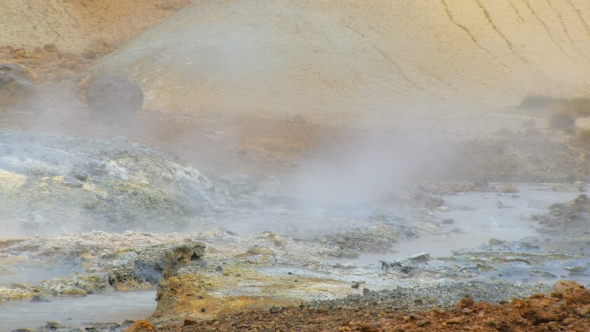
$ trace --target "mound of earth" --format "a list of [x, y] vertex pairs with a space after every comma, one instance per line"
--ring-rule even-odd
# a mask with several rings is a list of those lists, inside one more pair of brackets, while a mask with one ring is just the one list
[[509, 1], [494, 3], [479, 1], [399, 1], [347, 2], [316, 0], [306, 2], [233, 0], [229, 1], [202, 1], [189, 6], [158, 25], [144, 32], [116, 51], [100, 59], [93, 69], [95, 74], [120, 74], [141, 85], [145, 93], [147, 108], [202, 114], [234, 114], [283, 117], [299, 114], [314, 121], [335, 122], [362, 119], [369, 122], [379, 122], [402, 111], [474, 109], [478, 108], [495, 109], [518, 104], [526, 93], [571, 96], [585, 94], [590, 70], [590, 26], [590, 4], [580, 0], [563, 2]]
[[8, 45], [29, 50], [48, 44], [55, 44], [61, 51], [79, 54], [86, 51], [89, 57], [93, 57], [95, 53], [101, 54], [109, 51], [125, 42], [131, 37], [152, 26], [193, 1], [191, 0], [112, 0], [91, 1], [81, 0], [59, 1], [43, 0], [37, 1], [9, 0], [2, 3], [2, 15], [0, 15], [0, 45]]

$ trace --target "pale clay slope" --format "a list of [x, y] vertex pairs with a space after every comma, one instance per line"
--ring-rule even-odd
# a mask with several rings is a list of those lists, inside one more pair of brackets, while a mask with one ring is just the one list
[[147, 28], [157, 23], [191, 2], [191, 0], [52, 0], [2, 0], [0, 7], [0, 46], [8, 45], [18, 48], [24, 48], [30, 50], [48, 44], [54, 44], [62, 51], [72, 53], [81, 53], [90, 48], [100, 51], [105, 45], [118, 46]]
[[590, 76], [590, 2], [583, 0], [386, 0], [360, 1], [306, 0], [293, 1], [283, 0], [256, 1], [251, 0], [198, 1], [144, 32], [99, 62], [94, 69], [94, 73], [115, 73], [130, 78], [142, 86], [146, 94], [146, 107], [179, 112], [207, 114], [237, 113], [246, 115], [279, 116], [302, 114], [313, 121], [358, 120], [358, 115], [380, 121], [405, 111], [496, 109], [518, 104], [523, 95], [534, 93], [570, 97], [588, 94]]

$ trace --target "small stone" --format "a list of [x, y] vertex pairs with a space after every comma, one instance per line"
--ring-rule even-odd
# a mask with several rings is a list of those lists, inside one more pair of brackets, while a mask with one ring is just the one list
[[359, 289], [360, 285], [360, 283], [358, 282], [356, 282], [350, 287], [354, 289]]
[[442, 224], [449, 225], [447, 224], [452, 224], [454, 223], [454, 219], [449, 219], [451, 218], [442, 220]]
[[102, 76], [95, 80], [87, 90], [86, 94], [91, 121], [111, 125], [116, 123], [123, 124], [129, 124], [132, 118], [139, 110], [142, 106], [144, 101], [144, 96], [140, 87], [134, 83], [124, 78], [113, 76]]
[[206, 308], [204, 307], [203, 306], [200, 310], [201, 314], [202, 313], [206, 312]]
[[370, 289], [366, 288], [363, 288], [363, 295], [365, 296], [370, 294], [371, 293]]
[[190, 316], [186, 316], [183, 322], [183, 326], [187, 326], [196, 325], [198, 322], [199, 321], [195, 318]]
[[507, 184], [507, 185], [502, 186], [499, 188], [498, 189], [499, 192], [504, 193], [518, 193], [519, 191], [515, 186], [511, 184]]
[[87, 180], [89, 176], [88, 173], [82, 171], [80, 172], [76, 172], [72, 173], [72, 176], [77, 179], [81, 181], [85, 181]]
[[62, 322], [56, 321], [50, 321], [46, 322], [46, 328], [53, 329], [53, 330], [58, 329], [64, 327], [61, 323]]
[[463, 309], [468, 307], [472, 307], [475, 303], [471, 295], [466, 295], [465, 297], [461, 299], [458, 303], [458, 306]]
[[216, 267], [215, 270], [217, 272], [222, 272], [223, 270], [222, 265], [221, 267], [220, 265]]
[[126, 329], [125, 332], [138, 332], [147, 330], [152, 331], [154, 330], [154, 326], [151, 322], [144, 320], [138, 320], [133, 324]]
[[273, 305], [269, 310], [270, 313], [274, 314], [279, 313], [285, 310], [284, 309], [283, 307], [278, 307]]
[[501, 245], [505, 243], [506, 242], [495, 238], [490, 238], [488, 242], [488, 245], [491, 246], [497, 245]]
[[63, 185], [67, 187], [75, 188], [79, 188], [83, 187], [83, 183], [82, 183], [76, 178], [72, 176], [68, 175], [69, 176], [65, 176], [62, 182]]
[[33, 297], [30, 301], [31, 302], [51, 302], [45, 295], [41, 294], [38, 294], [34, 296]]

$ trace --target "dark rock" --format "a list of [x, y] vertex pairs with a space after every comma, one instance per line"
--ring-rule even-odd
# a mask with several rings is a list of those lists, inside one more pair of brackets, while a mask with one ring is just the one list
[[516, 187], [511, 184], [507, 184], [499, 188], [498, 191], [502, 193], [518, 193], [519, 191]]
[[0, 105], [9, 107], [20, 108], [33, 105], [38, 95], [38, 91], [25, 72], [18, 64], [0, 64]]
[[101, 76], [93, 82], [93, 83], [88, 89], [86, 93], [90, 115], [90, 120], [95, 123], [102, 123], [108, 125], [116, 123], [123, 124], [129, 124], [134, 115], [141, 109], [144, 101], [144, 95], [140, 87], [134, 83], [124, 78], [113, 76]]
[[442, 219], [442, 224], [452, 224], [454, 223], [454, 219], [444, 219], [443, 221]]
[[363, 288], [363, 295], [365, 295], [365, 296], [370, 294], [371, 293], [370, 289], [366, 288]]
[[497, 245], [501, 245], [505, 243], [506, 242], [495, 238], [490, 238], [488, 242], [488, 245], [492, 246]]
[[284, 311], [284, 307], [282, 307], [272, 306], [269, 310], [270, 313], [275, 314], [279, 313]]
[[45, 295], [41, 294], [34, 295], [30, 302], [51, 302]]
[[222, 272], [223, 270], [224, 269], [220, 266], [217, 266], [215, 269], [216, 272]]
[[72, 173], [72, 176], [77, 179], [81, 181], [87, 181], [89, 174], [83, 171], [79, 171], [77, 172]]
[[49, 321], [47, 322], [46, 323], [46, 328], [52, 329], [54, 330], [56, 329], [66, 327], [58, 321]]
[[192, 262], [200, 263], [205, 252], [205, 244], [198, 242], [190, 242], [183, 244], [177, 245], [165, 252], [164, 259], [164, 267], [163, 276], [165, 279], [173, 276], [176, 271], [181, 268], [188, 265]]
[[198, 320], [192, 317], [187, 317], [184, 319], [183, 326], [187, 326], [196, 325], [198, 322]]
[[67, 175], [69, 176], [65, 176], [62, 182], [64, 186], [70, 187], [73, 188], [79, 188], [83, 187], [83, 183], [81, 183], [77, 178]]
[[355, 282], [351, 287], [351, 288], [356, 289], [358, 289], [360, 286], [359, 282]]

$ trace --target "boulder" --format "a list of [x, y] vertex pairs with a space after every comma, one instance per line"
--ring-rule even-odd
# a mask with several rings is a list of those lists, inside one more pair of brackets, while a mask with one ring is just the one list
[[31, 81], [25, 72], [24, 69], [17, 64], [0, 64], [0, 106], [3, 106], [15, 108], [21, 108], [33, 105], [35, 99], [38, 95], [38, 91], [35, 85]]
[[94, 81], [88, 89], [86, 93], [91, 122], [109, 125], [116, 123], [124, 125], [128, 125], [135, 114], [139, 111], [143, 104], [144, 100], [144, 95], [140, 87], [134, 83], [124, 78], [113, 76], [101, 76]]

